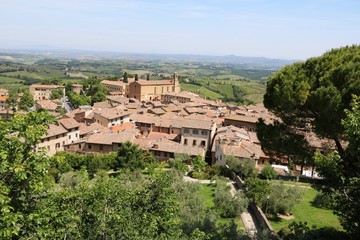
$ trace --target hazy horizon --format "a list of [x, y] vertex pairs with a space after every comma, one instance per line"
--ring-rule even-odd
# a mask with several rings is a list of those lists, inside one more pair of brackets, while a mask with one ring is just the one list
[[331, 49], [347, 45], [360, 44], [360, 16], [360, 2], [349, 0], [306, 0], [302, 1], [268, 0], [221, 0], [197, 1], [185, 0], [181, 1], [111, 0], [46, 1], [36, 0], [17, 0], [3, 2], [0, 11], [0, 18], [3, 33], [0, 37], [0, 49], [64, 49], [72, 51], [92, 51], [143, 54], [162, 54], [226, 56], [230, 55], [252, 57], [262, 57], [276, 59], [294, 59], [303, 60], [313, 56], [318, 56]]

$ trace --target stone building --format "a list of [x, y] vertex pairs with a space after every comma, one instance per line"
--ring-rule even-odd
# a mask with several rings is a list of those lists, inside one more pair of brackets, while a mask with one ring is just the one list
[[63, 95], [65, 96], [65, 86], [59, 85], [46, 85], [38, 84], [34, 84], [30, 86], [29, 91], [30, 93], [33, 97], [35, 101], [42, 100], [49, 100], [51, 95], [51, 93], [53, 90], [60, 89], [63, 91]]
[[135, 81], [130, 83], [129, 95], [128, 97], [136, 99], [140, 101], [148, 101], [161, 100], [161, 96], [164, 94], [168, 93], [173, 92], [177, 93], [180, 92], [180, 87], [177, 74], [174, 74], [172, 80], [143, 80]]
[[71, 87], [71, 91], [77, 94], [80, 94], [83, 89], [83, 85], [79, 84], [72, 84]]

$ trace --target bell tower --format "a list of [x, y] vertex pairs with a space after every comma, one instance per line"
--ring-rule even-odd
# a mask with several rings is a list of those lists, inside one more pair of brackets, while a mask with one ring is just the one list
[[176, 73], [174, 73], [173, 76], [173, 90], [175, 93], [179, 93], [180, 91], [180, 86], [178, 78], [178, 74]]

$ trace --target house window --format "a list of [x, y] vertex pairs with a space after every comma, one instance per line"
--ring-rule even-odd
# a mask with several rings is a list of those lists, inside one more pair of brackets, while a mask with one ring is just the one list
[[88, 147], [88, 149], [91, 149], [91, 144], [89, 144]]
[[188, 139], [184, 139], [184, 145], [187, 145], [188, 143]]
[[71, 139], [71, 135], [69, 135], [69, 139]]
[[81, 149], [81, 144], [80, 145], [79, 143], [78, 148]]
[[78, 137], [78, 133], [75, 134], [76, 138]]
[[186, 128], [184, 129], [184, 133], [190, 133], [190, 130]]
[[204, 147], [205, 147], [206, 143], [203, 139], [201, 142], [201, 146]]
[[192, 133], [196, 135], [200, 133], [199, 132], [197, 129], [193, 129], [192, 132]]
[[161, 153], [157, 151], [154, 151], [154, 155], [157, 156], [161, 156]]
[[103, 150], [103, 145], [100, 145], [100, 150]]
[[56, 143], [55, 149], [56, 147], [56, 149], [60, 148], [60, 143]]
[[196, 146], [197, 143], [196, 140], [193, 140], [193, 146]]
[[206, 130], [202, 130], [201, 133], [201, 135], [207, 135], [208, 133], [208, 131]]

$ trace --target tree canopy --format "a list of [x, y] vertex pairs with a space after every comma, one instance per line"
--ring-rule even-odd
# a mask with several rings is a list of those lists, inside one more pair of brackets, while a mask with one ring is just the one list
[[[311, 58], [304, 62], [286, 66], [269, 79], [266, 93], [264, 97], [264, 105], [276, 114], [279, 120], [267, 125], [261, 119], [258, 124], [258, 136], [264, 148], [271, 152], [292, 157], [299, 160], [303, 163], [307, 161], [314, 161], [321, 175], [326, 178], [327, 190], [335, 194], [335, 211], [339, 216], [342, 224], [347, 231], [354, 236], [358, 236], [360, 227], [359, 181], [360, 167], [360, 132], [359, 128], [360, 116], [360, 106], [359, 102], [360, 88], [360, 46], [354, 45], [332, 50], [319, 57]], [[314, 133], [320, 138], [333, 139], [337, 151], [324, 154], [317, 152], [312, 159], [313, 151], [305, 136], [310, 133]]]
[[[340, 121], [345, 117], [344, 109], [349, 109], [353, 94], [360, 95], [360, 46], [355, 45], [332, 50], [319, 57], [311, 58], [304, 62], [301, 62], [286, 66], [271, 77], [268, 81], [266, 93], [264, 97], [264, 106], [275, 113], [281, 120], [271, 125], [267, 125], [262, 121], [259, 122], [258, 135], [260, 140], [265, 148], [287, 155], [300, 156], [302, 159], [311, 158], [312, 153], [309, 149], [309, 144], [304, 136], [309, 132], [314, 132], [320, 137], [332, 139], [335, 143], [340, 156], [347, 159], [350, 157], [345, 155], [344, 145], [341, 142], [344, 132], [344, 128]], [[352, 164], [349, 164], [349, 173], [351, 172]]]

